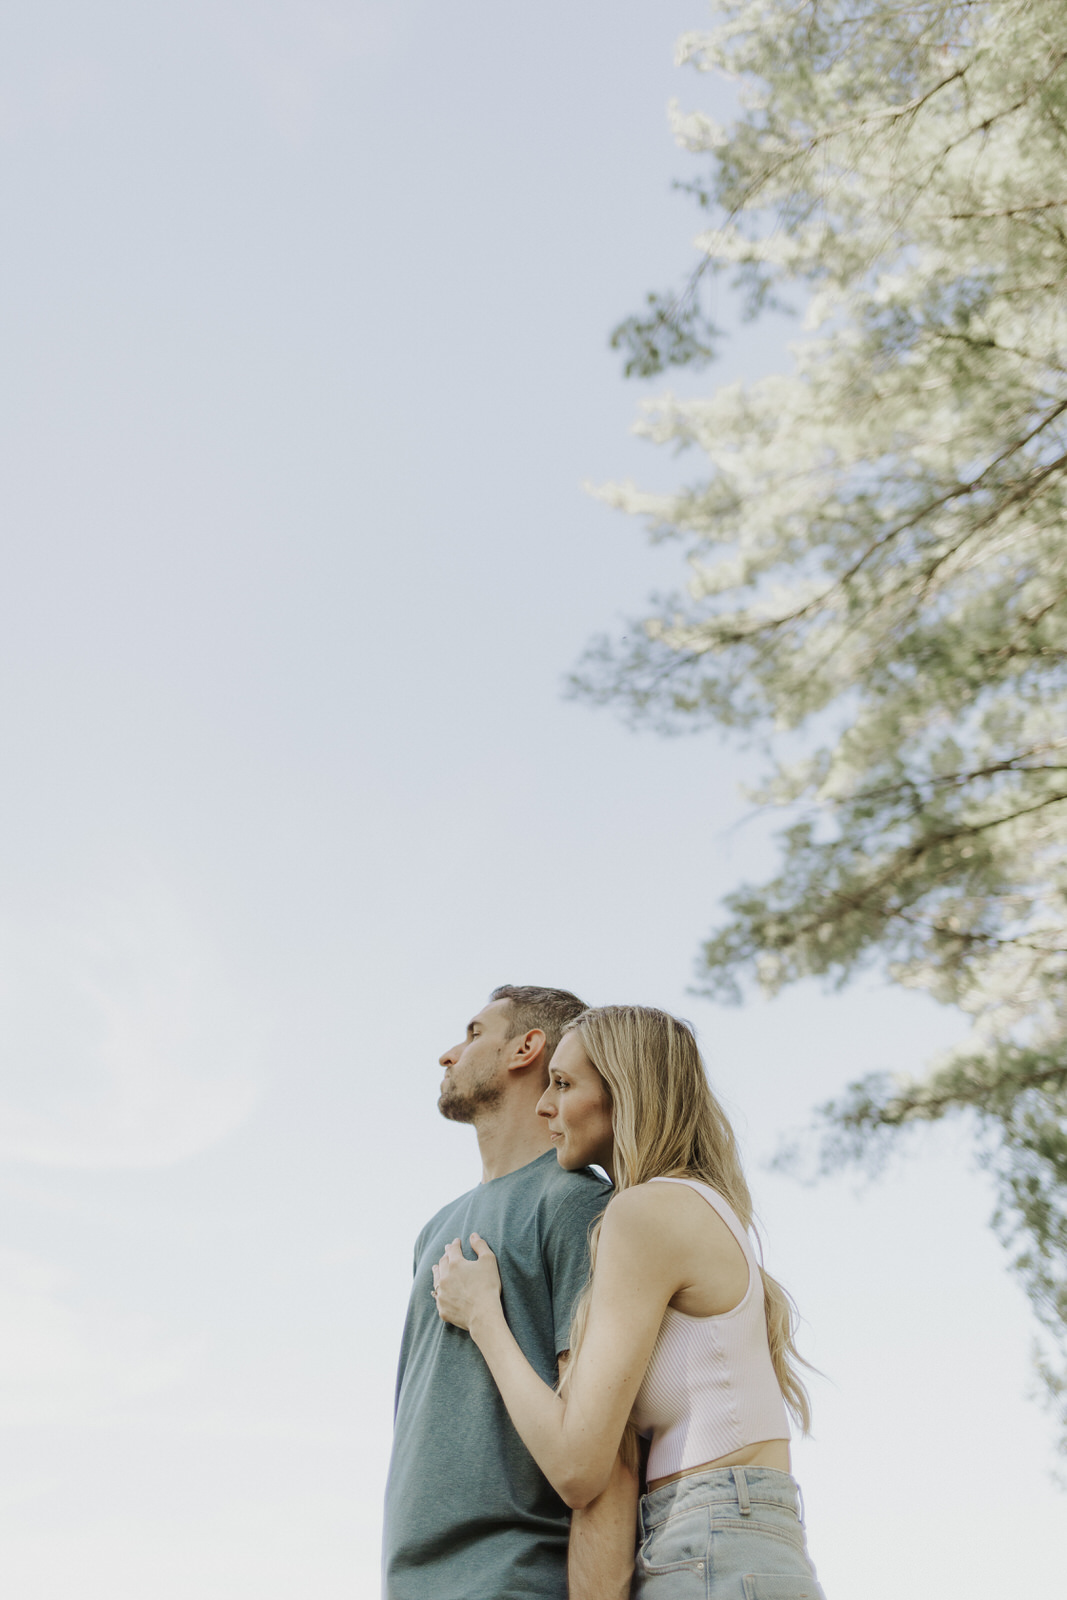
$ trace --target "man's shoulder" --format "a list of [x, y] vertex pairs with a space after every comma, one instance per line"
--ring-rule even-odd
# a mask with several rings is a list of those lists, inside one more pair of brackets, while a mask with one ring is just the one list
[[541, 1167], [541, 1180], [545, 1194], [553, 1197], [566, 1198], [580, 1193], [607, 1198], [612, 1192], [611, 1185], [594, 1168], [586, 1167], [571, 1171], [560, 1166], [553, 1152], [549, 1152], [552, 1160], [533, 1164]]
[[548, 1228], [557, 1219], [596, 1216], [613, 1192], [610, 1184], [590, 1167], [570, 1172], [560, 1167], [553, 1152], [549, 1152], [506, 1177], [487, 1185], [478, 1185], [449, 1201], [432, 1216], [420, 1231], [416, 1249], [426, 1240], [437, 1237], [453, 1216], [461, 1216], [470, 1210], [495, 1212], [498, 1206], [508, 1212], [516, 1206]]
[[610, 1184], [594, 1170], [588, 1167], [570, 1171], [560, 1167], [553, 1155], [551, 1160], [538, 1162], [536, 1207], [545, 1221], [574, 1215], [591, 1216], [601, 1211], [613, 1192]]

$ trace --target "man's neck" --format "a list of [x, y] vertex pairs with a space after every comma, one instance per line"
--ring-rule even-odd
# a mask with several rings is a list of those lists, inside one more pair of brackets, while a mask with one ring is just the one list
[[490, 1115], [475, 1125], [483, 1169], [482, 1183], [486, 1183], [515, 1171], [535, 1160], [552, 1148], [547, 1126], [542, 1118], [537, 1117], [532, 1106], [506, 1109], [503, 1115]]

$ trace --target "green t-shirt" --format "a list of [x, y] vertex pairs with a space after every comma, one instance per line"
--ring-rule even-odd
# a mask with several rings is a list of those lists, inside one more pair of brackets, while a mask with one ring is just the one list
[[397, 1382], [394, 1447], [387, 1488], [383, 1563], [386, 1600], [565, 1600], [569, 1511], [540, 1471], [517, 1435], [481, 1353], [467, 1333], [440, 1321], [432, 1295], [432, 1267], [457, 1235], [470, 1256], [469, 1233], [478, 1231], [498, 1256], [507, 1321], [527, 1359], [546, 1383], [556, 1383], [558, 1354], [568, 1348], [572, 1309], [588, 1275], [588, 1232], [612, 1191], [593, 1171], [564, 1172], [551, 1151], [516, 1171], [482, 1185], [443, 1208], [421, 1232], [415, 1247], [413, 1286], [402, 1341]]

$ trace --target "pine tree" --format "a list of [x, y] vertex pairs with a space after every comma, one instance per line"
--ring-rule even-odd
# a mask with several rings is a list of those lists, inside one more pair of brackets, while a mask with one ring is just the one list
[[[681, 40], [681, 61], [741, 79], [744, 107], [731, 128], [673, 109], [676, 136], [702, 163], [689, 188], [707, 214], [699, 267], [679, 294], [656, 297], [613, 336], [636, 374], [708, 359], [719, 336], [698, 307], [701, 277], [730, 274], [754, 315], [777, 300], [803, 304], [807, 322], [788, 373], [688, 401], [667, 396], [649, 404], [639, 428], [652, 440], [702, 457], [699, 480], [680, 492], [653, 495], [622, 484], [599, 492], [683, 547], [690, 571], [685, 592], [657, 605], [626, 644], [594, 646], [575, 687], [661, 726], [707, 723], [767, 735], [772, 764], [761, 799], [790, 808], [778, 876], [728, 897], [729, 919], [702, 949], [702, 988], [735, 999], [745, 975], [769, 990], [813, 973], [841, 982], [870, 962], [974, 1018], [968, 1042], [913, 1084], [866, 1078], [821, 1111], [823, 1166], [871, 1158], [908, 1123], [962, 1112], [976, 1117], [999, 1187], [998, 1225], [1046, 1334], [1040, 1364], [1067, 1436], [1067, 8], [1059, 0], [728, 0], [714, 29]], [[775, 758], [774, 736], [810, 730], [805, 760]]]

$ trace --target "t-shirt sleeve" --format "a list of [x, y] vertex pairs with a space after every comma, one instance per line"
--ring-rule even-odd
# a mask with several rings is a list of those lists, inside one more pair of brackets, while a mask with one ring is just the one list
[[588, 1239], [591, 1228], [603, 1210], [611, 1193], [609, 1188], [584, 1183], [577, 1192], [567, 1197], [554, 1213], [545, 1234], [542, 1250], [551, 1295], [556, 1355], [570, 1348], [570, 1325], [575, 1304], [588, 1279], [589, 1267]]

